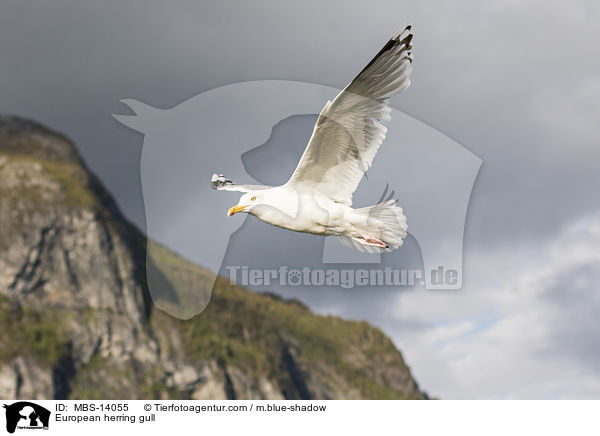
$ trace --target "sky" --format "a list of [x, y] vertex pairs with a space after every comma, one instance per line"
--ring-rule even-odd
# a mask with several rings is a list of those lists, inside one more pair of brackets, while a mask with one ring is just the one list
[[[598, 56], [600, 5], [591, 1], [470, 1], [274, 2], [97, 2], [8, 0], [0, 5], [0, 112], [30, 117], [66, 134], [76, 142], [89, 167], [100, 176], [129, 219], [146, 229], [146, 217], [140, 175], [143, 135], [121, 125], [110, 114], [128, 112], [120, 100], [128, 97], [167, 110], [207, 90], [242, 81], [271, 79], [309, 82], [336, 88], [343, 88], [404, 22], [413, 23], [415, 60], [411, 88], [392, 100], [392, 106], [453, 139], [483, 160], [471, 197], [464, 234], [464, 286], [452, 293], [422, 290], [335, 293], [319, 296], [315, 290], [294, 296], [308, 303], [314, 311], [367, 320], [383, 329], [401, 349], [422, 388], [439, 398], [600, 398], [600, 325], [598, 244], [600, 237], [600, 173], [596, 167], [600, 156], [600, 60]], [[288, 128], [302, 138], [306, 118]]]

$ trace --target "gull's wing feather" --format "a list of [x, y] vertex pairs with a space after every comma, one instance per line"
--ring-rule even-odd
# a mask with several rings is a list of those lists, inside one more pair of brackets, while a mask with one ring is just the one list
[[351, 205], [353, 195], [365, 172], [369, 168], [380, 145], [384, 140], [387, 128], [381, 123], [390, 119], [389, 98], [409, 87], [412, 60], [411, 47], [412, 34], [408, 26], [393, 37], [361, 72], [332, 102], [328, 101], [318, 118], [313, 133], [296, 169], [286, 185], [298, 187], [312, 185], [314, 189], [340, 203]]
[[221, 174], [213, 174], [211, 180], [211, 187], [216, 190], [221, 190], [243, 192], [247, 192], [259, 190], [268, 189], [270, 186], [258, 185], [239, 185], [235, 184], [229, 179], [228, 179]]

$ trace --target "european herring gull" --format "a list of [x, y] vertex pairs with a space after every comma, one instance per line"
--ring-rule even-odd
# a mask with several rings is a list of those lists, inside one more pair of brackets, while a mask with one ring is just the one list
[[379, 147], [383, 141], [387, 130], [383, 123], [390, 120], [389, 99], [404, 90], [410, 85], [412, 36], [411, 26], [407, 26], [392, 37], [381, 50], [347, 87], [339, 93], [335, 99], [326, 103], [318, 118], [309, 142], [293, 174], [285, 184], [273, 187], [258, 185], [238, 185], [220, 174], [213, 174], [211, 181], [213, 189], [244, 192], [237, 204], [228, 210], [228, 217], [240, 212], [248, 213], [271, 225], [295, 231], [325, 236], [337, 236], [342, 243], [362, 251], [371, 252], [391, 251], [401, 246], [407, 230], [406, 218], [394, 199], [383, 196], [380, 203], [373, 206], [355, 209], [351, 207], [353, 196], [366, 170], [370, 167]]

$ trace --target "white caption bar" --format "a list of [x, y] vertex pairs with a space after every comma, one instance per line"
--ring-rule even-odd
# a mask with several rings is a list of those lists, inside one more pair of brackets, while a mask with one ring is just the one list
[[31, 430], [44, 429], [43, 435], [90, 435], [123, 434], [131, 432], [147, 435], [193, 434], [262, 435], [309, 435], [332, 434], [357, 435], [391, 434], [424, 435], [509, 435], [555, 434], [600, 435], [600, 423], [597, 418], [600, 407], [600, 401], [294, 401], [112, 401], [16, 401], [2, 401], [5, 406], [1, 422], [3, 430], [20, 435], [37, 434]]

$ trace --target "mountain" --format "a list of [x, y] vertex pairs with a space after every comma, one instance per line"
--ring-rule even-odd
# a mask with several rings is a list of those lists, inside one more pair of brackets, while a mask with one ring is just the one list
[[[140, 399], [144, 398], [219, 399], [340, 399], [427, 398], [414, 380], [401, 354], [381, 331], [368, 324], [315, 315], [301, 303], [252, 292], [218, 279], [206, 311], [188, 320], [175, 319], [159, 309], [148, 293], [146, 274], [159, 274], [171, 288], [193, 283], [199, 288], [210, 286], [211, 274], [152, 241], [126, 220], [97, 177], [89, 172], [70, 139], [35, 122], [3, 115], [0, 119], [0, 376], [0, 397], [9, 399]], [[169, 304], [165, 291], [165, 301], [157, 301], [159, 308]], [[146, 250], [153, 256], [146, 267]]]

